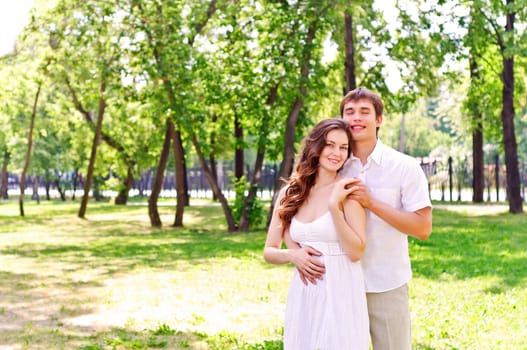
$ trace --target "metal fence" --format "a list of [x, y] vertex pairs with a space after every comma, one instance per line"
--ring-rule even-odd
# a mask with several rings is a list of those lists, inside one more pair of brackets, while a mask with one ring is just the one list
[[[430, 195], [433, 200], [448, 201], [452, 202], [456, 201], [471, 202], [473, 197], [473, 173], [471, 161], [466, 158], [465, 160], [456, 162], [451, 156], [447, 158], [418, 158], [427, 177], [429, 184]], [[484, 200], [490, 202], [502, 202], [507, 200], [507, 190], [506, 169], [505, 165], [501, 163], [499, 157], [495, 156], [490, 163], [484, 164], [484, 181], [485, 185], [484, 196]], [[519, 165], [522, 197], [526, 201], [525, 190], [527, 183], [527, 164], [524, 163]]]
[[[431, 199], [441, 201], [453, 201], [472, 202], [472, 173], [471, 162], [467, 160], [457, 162], [450, 158], [418, 158], [422, 168], [428, 179]], [[495, 202], [506, 201], [507, 186], [505, 166], [500, 161], [499, 157], [495, 157], [492, 162], [484, 165], [485, 190], [484, 197], [486, 201]], [[212, 198], [212, 192], [202, 169], [198, 167], [187, 169], [187, 182], [191, 198]], [[268, 164], [263, 167], [258, 196], [263, 199], [271, 199], [278, 172], [278, 164]], [[38, 177], [30, 176], [26, 181], [26, 193], [32, 194], [33, 199], [36, 195], [45, 196], [47, 191], [53, 197], [59, 197], [56, 185]], [[235, 194], [233, 182], [233, 167], [219, 163], [217, 170], [219, 186], [227, 198], [233, 198]], [[143, 173], [135, 182], [129, 196], [148, 196], [153, 185], [155, 170], [151, 169]], [[65, 191], [67, 196], [82, 195], [84, 182], [80, 175], [75, 191], [72, 182], [74, 177], [70, 174], [64, 174], [61, 181], [61, 185]], [[161, 197], [176, 198], [176, 179], [174, 170], [168, 170], [165, 175]], [[19, 174], [8, 174], [8, 195], [19, 195]], [[523, 163], [520, 167], [520, 177], [522, 184], [522, 198], [526, 200], [525, 191], [527, 184], [527, 164]], [[115, 191], [109, 190], [103, 190], [102, 196], [115, 196]], [[246, 171], [246, 176], [250, 180], [253, 175], [249, 167]]]

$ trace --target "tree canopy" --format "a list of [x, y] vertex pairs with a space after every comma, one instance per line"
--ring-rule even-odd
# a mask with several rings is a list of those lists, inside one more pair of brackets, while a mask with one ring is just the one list
[[[148, 205], [152, 226], [161, 225], [156, 205], [167, 167], [176, 167], [178, 205], [174, 225], [182, 225], [182, 214], [190, 193], [184, 175], [189, 164], [201, 167], [209, 184], [223, 208], [230, 231], [249, 229], [265, 163], [279, 164], [276, 189], [281, 187], [280, 178], [290, 175], [299, 139], [321, 118], [336, 117], [341, 96], [350, 85], [365, 86], [380, 93], [386, 105], [385, 123], [380, 134], [384, 142], [413, 156], [428, 157], [437, 154], [456, 156], [474, 154], [481, 158], [486, 145], [499, 145], [498, 152], [505, 155], [510, 199], [517, 202], [521, 183], [518, 165], [527, 162], [526, 124], [527, 5], [524, 0], [395, 2], [395, 8], [388, 8], [378, 1], [308, 0], [261, 1], [119, 0], [59, 0], [38, 2], [12, 53], [0, 58], [0, 73], [4, 85], [0, 93], [0, 148], [3, 172], [40, 176], [60, 190], [84, 180], [86, 195], [110, 188], [119, 193], [116, 203], [125, 204], [131, 185], [146, 171], [155, 170], [156, 176]], [[234, 164], [233, 181], [241, 186], [235, 206], [222, 193], [217, 174], [218, 163]], [[31, 147], [28, 138], [33, 106], [35, 110]], [[521, 201], [511, 205], [511, 212], [522, 212]], [[1, 190], [5, 192], [6, 183], [3, 174]], [[78, 215], [87, 211], [85, 202]], [[482, 141], [471, 144], [472, 137]]]

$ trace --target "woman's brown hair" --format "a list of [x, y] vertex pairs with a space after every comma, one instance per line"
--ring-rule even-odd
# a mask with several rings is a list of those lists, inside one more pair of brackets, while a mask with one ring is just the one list
[[315, 125], [308, 135], [304, 138], [301, 149], [293, 175], [289, 179], [287, 188], [278, 208], [278, 215], [282, 222], [283, 232], [289, 227], [292, 219], [307, 198], [312, 187], [314, 186], [318, 170], [319, 162], [319, 157], [323, 149], [326, 145], [328, 133], [333, 130], [342, 130], [346, 132], [348, 139], [348, 157], [350, 156], [351, 150], [351, 134], [348, 123], [341, 119], [324, 119]]

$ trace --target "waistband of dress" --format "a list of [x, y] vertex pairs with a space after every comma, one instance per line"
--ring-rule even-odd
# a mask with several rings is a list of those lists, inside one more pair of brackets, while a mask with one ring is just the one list
[[329, 256], [346, 255], [346, 253], [339, 243], [337, 242], [314, 242], [308, 241], [310, 242], [302, 242], [301, 244], [303, 247], [308, 246], [313, 248], [317, 250], [323, 254]]

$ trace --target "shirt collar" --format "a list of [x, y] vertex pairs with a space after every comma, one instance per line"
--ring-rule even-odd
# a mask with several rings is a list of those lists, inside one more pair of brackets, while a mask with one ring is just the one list
[[[386, 147], [379, 138], [378, 138], [375, 146], [372, 152], [368, 157], [367, 163], [371, 160], [372, 160], [378, 165], [380, 165], [382, 161], [382, 157], [384, 148]], [[352, 153], [350, 157], [350, 161], [360, 160], [359, 159], [358, 157], [357, 157]]]
[[383, 151], [385, 147], [381, 140], [378, 138], [374, 149], [370, 155], [369, 158], [373, 160], [376, 164], [380, 165], [382, 161], [382, 159]]

